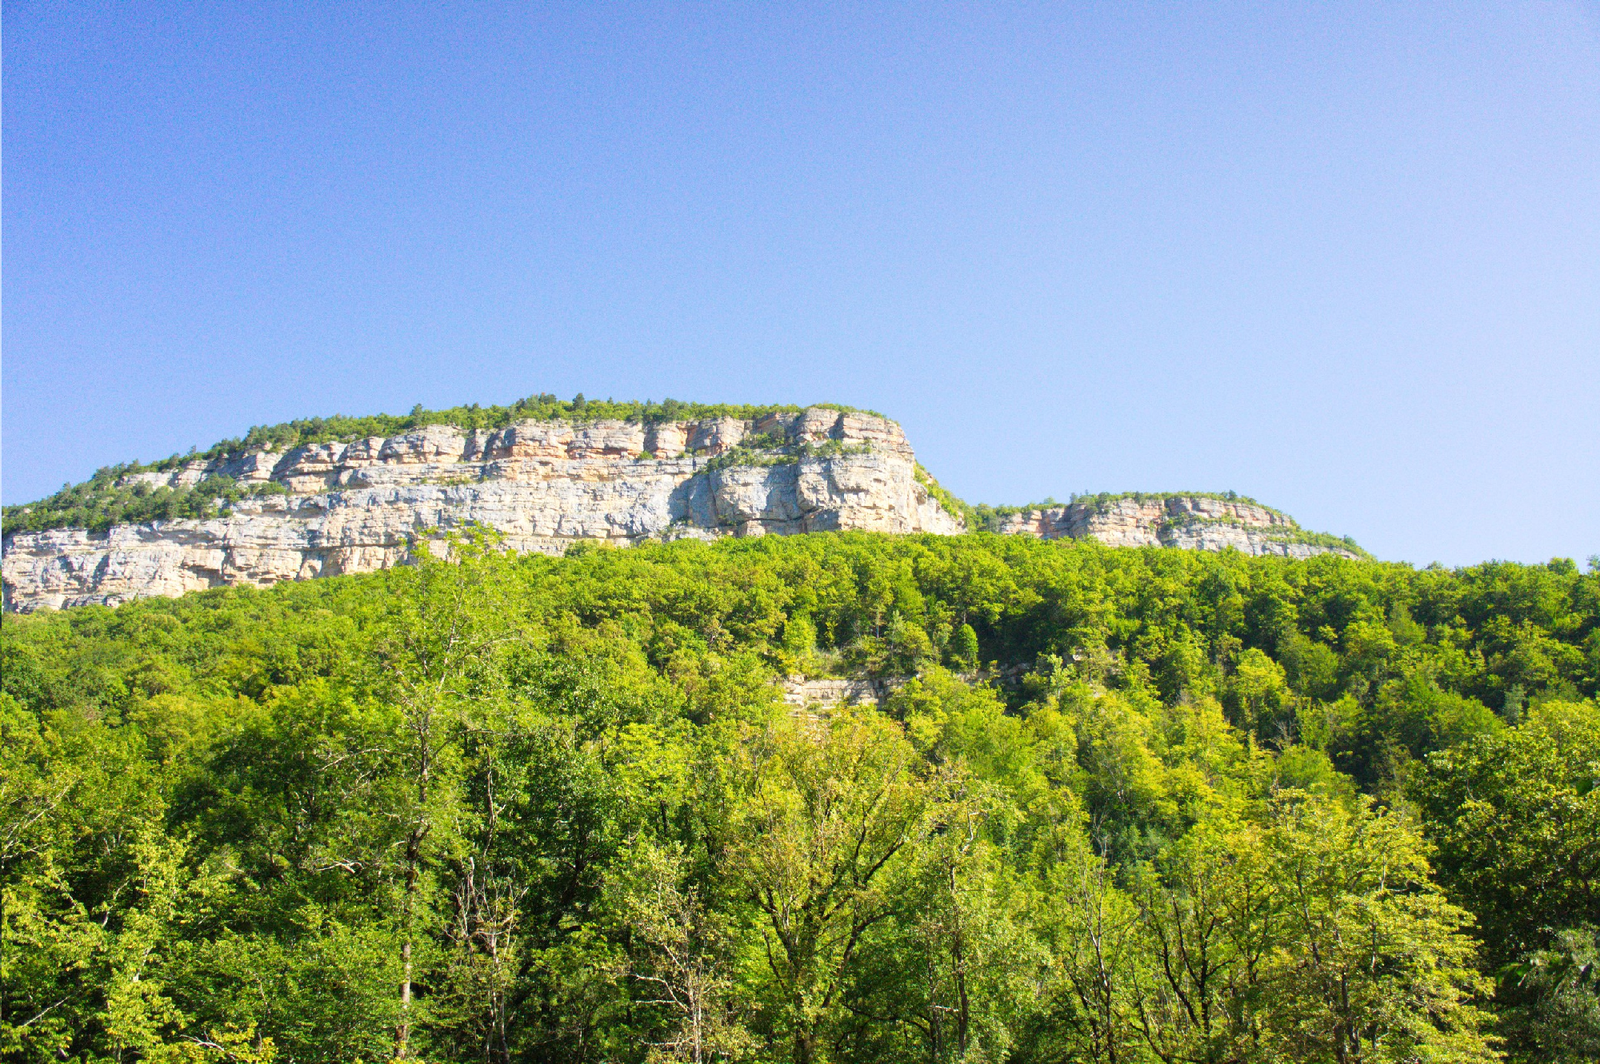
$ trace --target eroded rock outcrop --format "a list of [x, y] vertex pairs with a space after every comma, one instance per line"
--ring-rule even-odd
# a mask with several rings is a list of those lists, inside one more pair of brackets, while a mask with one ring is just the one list
[[[23, 611], [169, 595], [228, 584], [265, 586], [279, 581], [373, 571], [404, 561], [416, 539], [480, 524], [498, 531], [511, 549], [557, 554], [579, 540], [629, 545], [650, 541], [844, 530], [958, 534], [966, 525], [931, 496], [899, 425], [874, 415], [817, 407], [742, 420], [734, 417], [639, 422], [526, 420], [493, 431], [435, 425], [396, 434], [191, 460], [128, 474], [118, 484], [185, 490], [208, 481], [243, 495], [214, 518], [115, 525], [104, 533], [69, 527], [16, 533], [4, 539], [3, 580], [5, 609]], [[1097, 497], [1003, 513], [987, 525], [997, 533], [1098, 540], [1110, 546], [1172, 547], [1302, 557], [1329, 552], [1358, 557], [1330, 537], [1309, 536], [1287, 516], [1246, 499], [1180, 493]]]
[[814, 407], [798, 414], [772, 414], [751, 422], [728, 418], [646, 424], [606, 421], [583, 425], [525, 421], [496, 431], [468, 432], [436, 425], [389, 437], [320, 444], [132, 474], [153, 486], [190, 487], [209, 477], [227, 477], [241, 487], [282, 486], [235, 502], [222, 517], [118, 525], [103, 533], [67, 528], [10, 535], [4, 543], [3, 578], [6, 609], [31, 610], [181, 593], [226, 584], [266, 585], [284, 580], [371, 571], [402, 561], [414, 537], [479, 524], [498, 530], [512, 549], [558, 553], [577, 540], [629, 545], [652, 540], [837, 530], [957, 533], [965, 526], [933, 500], [915, 475], [915, 456], [897, 424], [875, 416]]
[[1003, 534], [1027, 534], [1046, 539], [1091, 538], [1111, 546], [1158, 546], [1218, 551], [1231, 548], [1253, 555], [1274, 555], [1301, 558], [1329, 552], [1357, 558], [1353, 551], [1309, 541], [1295, 522], [1286, 515], [1252, 502], [1205, 495], [1172, 494], [1123, 496], [1028, 509], [1000, 517], [995, 530]]

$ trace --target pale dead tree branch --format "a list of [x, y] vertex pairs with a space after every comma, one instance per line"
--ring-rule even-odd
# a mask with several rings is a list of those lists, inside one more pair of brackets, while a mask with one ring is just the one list
[[67, 998], [63, 997], [44, 1009], [28, 1020], [16, 1027], [18, 1031], [26, 1028], [41, 1019], [47, 1014], [66, 1002]]

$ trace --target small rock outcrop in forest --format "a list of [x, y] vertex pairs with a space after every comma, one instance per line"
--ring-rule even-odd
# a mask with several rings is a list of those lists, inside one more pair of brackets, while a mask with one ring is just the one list
[[[31, 507], [7, 507], [1, 570], [5, 609], [22, 611], [121, 601], [235, 584], [263, 586], [281, 581], [374, 571], [403, 561], [416, 540], [479, 524], [497, 530], [511, 549], [558, 554], [576, 541], [631, 545], [649, 541], [843, 530], [951, 534], [968, 531], [961, 507], [923, 475], [899, 425], [880, 416], [831, 407], [779, 409], [749, 417], [598, 419], [567, 417], [513, 420], [491, 429], [429, 423], [389, 434], [322, 440], [274, 449], [271, 443], [213, 448], [209, 455], [114, 471]], [[995, 532], [1095, 539], [1114, 545], [1154, 545], [1302, 556], [1341, 548], [1309, 541], [1287, 517], [1254, 504], [1201, 495], [1119, 497], [1001, 513], [987, 523]], [[108, 496], [187, 501], [191, 516], [120, 519], [92, 506]], [[90, 527], [84, 513], [104, 514]]]

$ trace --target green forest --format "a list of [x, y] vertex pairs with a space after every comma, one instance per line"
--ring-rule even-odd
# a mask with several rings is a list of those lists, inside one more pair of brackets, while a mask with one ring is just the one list
[[[976, 534], [951, 538], [847, 533], [569, 550], [565, 558], [508, 555], [487, 534], [452, 544], [449, 557], [372, 574], [3, 618], [0, 707], [0, 1054], [6, 1061], [975, 1062], [1138, 1064], [1600, 1060], [1600, 560], [1424, 568], [1331, 556], [1294, 560]], [[783, 701], [788, 677], [880, 679], [882, 703], [804, 709]]]

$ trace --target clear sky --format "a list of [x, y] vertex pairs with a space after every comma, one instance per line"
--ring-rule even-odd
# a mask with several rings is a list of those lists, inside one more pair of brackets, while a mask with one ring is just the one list
[[26, 502], [121, 459], [154, 459], [290, 417], [510, 401], [530, 393], [714, 401], [836, 401], [877, 409], [901, 420], [925, 465], [968, 500], [1011, 503], [1096, 490], [1234, 489], [1285, 509], [1310, 528], [1351, 535], [1381, 557], [1421, 563], [1587, 556], [1600, 550], [1600, 5], [1591, 3], [832, 5], [23, 3], [3, 9], [3, 501]]

